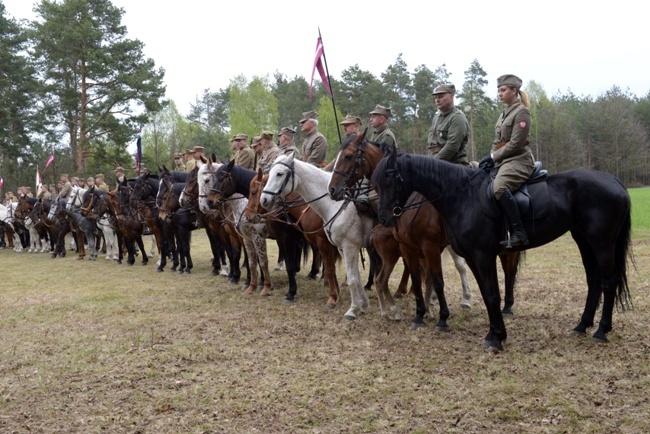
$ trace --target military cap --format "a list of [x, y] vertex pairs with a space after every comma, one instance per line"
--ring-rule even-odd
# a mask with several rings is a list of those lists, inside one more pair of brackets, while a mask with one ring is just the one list
[[514, 75], [510, 74], [506, 74], [501, 76], [497, 78], [497, 87], [499, 87], [505, 85], [514, 87], [518, 89], [520, 89], [523, 83], [521, 79], [518, 77]]
[[183, 154], [179, 152], [175, 152], [177, 153], [174, 153], [174, 159], [178, 158], [182, 158], [183, 156]]
[[346, 116], [346, 118], [339, 124], [343, 125], [347, 125], [354, 124], [361, 125], [361, 118], [358, 116], [350, 115], [350, 114]]
[[100, 173], [100, 174], [95, 175], [95, 178], [101, 178], [103, 179], [105, 177], [104, 174]]
[[248, 141], [248, 135], [246, 134], [241, 133], [234, 136], [234, 140], [241, 141]]
[[235, 134], [230, 138], [230, 142], [236, 141], [237, 140], [237, 136], [239, 136]]
[[123, 167], [119, 166], [114, 170], [114, 173], [117, 173], [118, 171], [125, 172], [125, 169]]
[[201, 146], [194, 146], [192, 152], [192, 153], [201, 152], [205, 152], [205, 148]]
[[[141, 165], [139, 169], [139, 173], [142, 174], [146, 174], [150, 173], [149, 169], [147, 168], [143, 165]], [[132, 169], [137, 172], [138, 170], [138, 166], [136, 166]]]
[[75, 176], [70, 179], [72, 181], [79, 181], [79, 178]]
[[254, 136], [252, 142], [252, 147], [254, 148], [255, 146], [260, 145], [261, 141], [261, 136]]
[[260, 135], [261, 140], [272, 140], [273, 138], [273, 133], [269, 131], [262, 131]]
[[192, 149], [186, 149], [184, 154], [187, 155], [193, 155], [193, 153], [194, 153]]
[[448, 93], [452, 95], [455, 95], [456, 90], [454, 85], [452, 84], [442, 84], [438, 86], [437, 86], [432, 93], [432, 95], [443, 94]]
[[292, 137], [295, 135], [296, 131], [293, 129], [289, 127], [283, 127], [278, 134], [278, 136], [285, 135]]
[[66, 178], [70, 175], [66, 174], [61, 174], [60, 177], [66, 177]]
[[368, 113], [372, 115], [375, 114], [381, 115], [387, 118], [387, 119], [391, 117], [392, 115], [390, 108], [388, 108], [378, 104], [372, 111]]
[[86, 182], [94, 182], [94, 178], [90, 177], [89, 176], [86, 180]]
[[302, 113], [302, 117], [300, 121], [299, 120], [300, 124], [301, 124], [305, 122], [310, 119], [315, 119], [318, 117], [318, 113], [312, 110], [311, 111], [305, 112]]

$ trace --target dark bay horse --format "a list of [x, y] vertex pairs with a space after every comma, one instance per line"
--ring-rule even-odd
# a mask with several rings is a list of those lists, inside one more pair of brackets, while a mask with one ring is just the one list
[[185, 182], [174, 182], [168, 177], [163, 177], [161, 183], [164, 188], [158, 210], [158, 218], [166, 225], [170, 225], [173, 230], [176, 243], [176, 250], [178, 254], [180, 264], [178, 271], [179, 274], [190, 274], [193, 264], [190, 252], [191, 236], [191, 232], [197, 228], [197, 214], [190, 209], [180, 207], [179, 197], [185, 186]]
[[[612, 328], [612, 313], [617, 301], [624, 310], [631, 305], [627, 276], [627, 258], [631, 241], [630, 197], [621, 182], [610, 174], [593, 170], [577, 169], [550, 176], [547, 180], [548, 202], [546, 212], [539, 210], [533, 219], [523, 221], [530, 240], [529, 248], [543, 246], [569, 231], [579, 248], [585, 270], [588, 289], [585, 307], [579, 323], [574, 329], [574, 333], [583, 334], [594, 325], [594, 318], [602, 295], [604, 300], [600, 323], [593, 337], [596, 341], [607, 342], [607, 334]], [[407, 154], [398, 155], [393, 149], [378, 165], [372, 177], [380, 199], [379, 221], [386, 226], [393, 226], [406, 201], [413, 191], [418, 191], [431, 201], [442, 217], [452, 247], [466, 259], [479, 285], [488, 314], [490, 327], [485, 339], [487, 348], [494, 351], [502, 350], [507, 334], [500, 307], [500, 297], [496, 267], [496, 257], [504, 251], [499, 241], [504, 239], [506, 228], [503, 216], [493, 217], [486, 208], [482, 195], [487, 195], [489, 174], [482, 170], [467, 169], [442, 161], [419, 155]]]

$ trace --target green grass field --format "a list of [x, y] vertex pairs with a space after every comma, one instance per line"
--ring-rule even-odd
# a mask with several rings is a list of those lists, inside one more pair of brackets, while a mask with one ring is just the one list
[[634, 188], [628, 190], [632, 201], [632, 216], [633, 238], [646, 238], [650, 237], [650, 188], [646, 187], [642, 188]]

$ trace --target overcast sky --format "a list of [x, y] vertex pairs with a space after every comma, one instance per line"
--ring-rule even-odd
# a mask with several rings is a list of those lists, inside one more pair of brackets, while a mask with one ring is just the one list
[[[340, 78], [341, 71], [355, 64], [379, 77], [402, 54], [410, 72], [423, 63], [432, 70], [445, 63], [452, 75], [450, 80], [460, 87], [464, 79], [464, 72], [475, 58], [481, 64], [496, 95], [496, 76], [508, 73], [517, 74], [526, 83], [533, 80], [542, 86], [549, 96], [570, 91], [579, 96], [600, 96], [615, 85], [640, 97], [650, 92], [650, 45], [647, 41], [648, 15], [642, 3], [626, 0], [614, 2], [548, 1], [501, 2], [457, 0], [449, 2], [408, 0], [357, 2], [335, 0], [307, 1], [113, 0], [113, 4], [124, 9], [123, 24], [128, 28], [128, 37], [144, 42], [144, 54], [165, 70], [167, 97], [174, 100], [183, 116], [188, 113], [190, 103], [206, 89], [214, 91], [227, 87], [232, 78], [241, 73], [247, 77], [271, 75], [277, 70], [291, 78], [297, 75], [310, 79], [319, 26], [322, 34], [330, 76]], [[5, 4], [9, 17], [34, 19], [32, 0], [1, 0]]]

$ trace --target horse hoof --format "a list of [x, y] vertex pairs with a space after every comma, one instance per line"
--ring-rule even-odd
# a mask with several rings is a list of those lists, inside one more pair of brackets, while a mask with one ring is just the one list
[[503, 316], [507, 316], [511, 317], [514, 316], [514, 313], [511, 307], [504, 307], [502, 310], [502, 314]]
[[285, 298], [283, 301], [283, 303], [288, 304], [292, 304], [296, 301], [292, 298], [286, 297]]
[[486, 351], [495, 354], [503, 350], [503, 347], [501, 342], [497, 340], [490, 341], [486, 340], [485, 340], [483, 345]]
[[571, 331], [571, 335], [579, 337], [586, 337], [587, 333], [582, 331], [576, 330], [575, 329]]
[[189, 270], [185, 270], [185, 274], [191, 274], [191, 271]]
[[468, 302], [461, 302], [461, 308], [467, 310], [471, 310], [471, 304]]
[[177, 273], [181, 275], [184, 274], [184, 270], [178, 270]]
[[343, 316], [343, 319], [350, 321], [352, 321], [356, 320], [356, 317], [352, 315], [347, 315], [347, 314]]
[[336, 308], [336, 304], [332, 303], [328, 303], [326, 306], [326, 307], [328, 310], [332, 310]]
[[415, 322], [412, 322], [410, 328], [410, 330], [417, 330], [421, 328], [425, 328], [426, 326], [424, 322], [419, 323]]
[[450, 332], [450, 329], [448, 325], [436, 325], [435, 330], [436, 332], [440, 332], [445, 333]]
[[161, 268], [157, 268], [156, 271], [158, 272], [162, 272], [165, 271]]
[[593, 342], [601, 344], [608, 343], [609, 341], [606, 335], [599, 330], [592, 336], [592, 340]]

